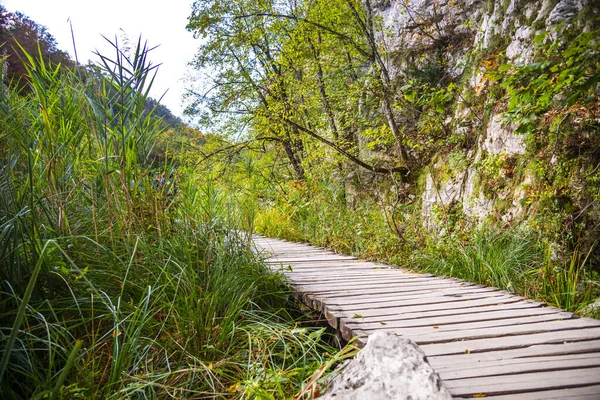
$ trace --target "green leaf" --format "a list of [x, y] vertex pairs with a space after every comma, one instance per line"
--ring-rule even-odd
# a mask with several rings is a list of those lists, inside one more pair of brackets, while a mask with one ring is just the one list
[[538, 45], [542, 43], [545, 39], [547, 35], [547, 33], [548, 32], [544, 31], [543, 32], [535, 36], [534, 41], [535, 44]]

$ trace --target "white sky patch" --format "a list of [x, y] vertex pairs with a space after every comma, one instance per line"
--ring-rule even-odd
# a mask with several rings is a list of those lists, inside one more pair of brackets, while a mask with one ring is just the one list
[[83, 0], [0, 0], [0, 4], [4, 5], [10, 12], [19, 11], [38, 23], [45, 26], [56, 39], [60, 49], [67, 52], [75, 60], [69, 20], [73, 27], [79, 63], [86, 64], [88, 60], [99, 61], [93, 53], [95, 49], [112, 57], [110, 46], [101, 35], [113, 40], [116, 34], [119, 39], [124, 31], [133, 46], [141, 34], [143, 40], [147, 40], [149, 47], [160, 46], [151, 52], [149, 57], [153, 64], [161, 64], [150, 95], [158, 100], [167, 91], [161, 102], [176, 115], [181, 117], [184, 109], [182, 98], [187, 84], [182, 80], [188, 70], [187, 63], [193, 59], [199, 45], [198, 41], [194, 40], [191, 32], [186, 31], [187, 19], [191, 13], [192, 0], [105, 0], [101, 1]]

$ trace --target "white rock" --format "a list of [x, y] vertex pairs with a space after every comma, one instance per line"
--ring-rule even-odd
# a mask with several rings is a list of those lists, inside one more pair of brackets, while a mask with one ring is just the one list
[[467, 178], [465, 185], [464, 195], [462, 200], [463, 212], [466, 216], [471, 217], [477, 220], [481, 223], [490, 212], [492, 212], [494, 201], [485, 197], [481, 190], [477, 190], [476, 178], [477, 174], [475, 168], [471, 166], [467, 170]]
[[506, 49], [506, 56], [514, 63], [526, 63], [532, 61], [533, 53], [533, 31], [531, 27], [527, 26], [520, 26], [516, 31], [513, 39]]
[[463, 194], [463, 189], [465, 177], [465, 172], [459, 172], [448, 180], [443, 182], [439, 183], [439, 187], [437, 187], [432, 175], [428, 174], [426, 178], [426, 186], [422, 198], [422, 207], [421, 212], [423, 223], [426, 228], [439, 228], [438, 224], [432, 217], [434, 205], [438, 204], [444, 207], [449, 206], [454, 202], [458, 202]]
[[581, 313], [583, 316], [594, 317], [600, 313], [600, 298], [597, 298], [595, 301], [589, 304], [583, 309]]
[[481, 146], [483, 150], [493, 154], [505, 153], [509, 155], [525, 153], [525, 146], [522, 136], [514, 133], [514, 127], [508, 126], [502, 121], [502, 117], [499, 115], [494, 115], [491, 119], [488, 125], [485, 139]]
[[319, 398], [325, 400], [434, 400], [450, 400], [452, 397], [441, 381], [438, 375], [429, 364], [423, 351], [410, 339], [399, 337], [391, 333], [377, 332], [370, 336], [367, 345], [358, 353], [356, 357], [345, 365], [340, 373], [330, 383], [325, 395]]
[[549, 25], [556, 25], [564, 21], [568, 22], [575, 16], [583, 9], [583, 0], [562, 0], [558, 2], [551, 12], [546, 22]]

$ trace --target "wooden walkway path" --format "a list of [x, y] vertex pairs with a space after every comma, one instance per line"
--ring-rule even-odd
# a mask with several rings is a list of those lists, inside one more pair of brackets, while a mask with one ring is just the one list
[[485, 397], [491, 399], [600, 399], [600, 321], [586, 318], [496, 289], [473, 284], [453, 278], [441, 278], [426, 274], [419, 274], [338, 254], [313, 246], [256, 236], [255, 243], [258, 249], [264, 251], [272, 270], [283, 273], [299, 299], [326, 317], [330, 324], [346, 339], [358, 336], [359, 344], [364, 345], [369, 334], [377, 330], [391, 331], [414, 340], [426, 353], [431, 364], [455, 398]]

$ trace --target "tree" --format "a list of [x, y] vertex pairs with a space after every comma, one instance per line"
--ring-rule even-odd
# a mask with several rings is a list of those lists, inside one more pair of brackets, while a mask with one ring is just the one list
[[37, 55], [38, 53], [49, 66], [55, 66], [59, 64], [72, 67], [73, 63], [66, 52], [58, 49], [55, 38], [48, 32], [47, 28], [33, 21], [23, 14], [19, 12], [12, 13], [7, 11], [6, 8], [0, 5], [0, 55], [6, 56], [7, 72], [5, 77], [5, 83], [15, 85], [21, 90], [26, 87], [28, 83], [23, 52], [24, 51], [31, 55]]
[[[213, 124], [226, 120], [229, 128], [240, 130], [247, 129], [251, 135], [278, 143], [285, 152], [298, 180], [304, 178], [303, 160], [306, 156], [306, 140], [315, 140], [355, 164], [374, 172], [405, 171], [406, 156], [400, 131], [392, 115], [392, 105], [389, 96], [389, 76], [380, 72], [382, 66], [373, 62], [380, 56], [368, 35], [374, 35], [358, 5], [346, 0], [289, 3], [281, 1], [261, 2], [250, 0], [232, 3], [219, 0], [202, 0], [195, 3], [188, 28], [204, 39], [194, 66], [212, 76], [212, 85], [203, 93], [195, 93], [195, 102], [187, 111], [193, 113], [204, 111], [202, 120]], [[362, 132], [380, 125], [384, 116], [399, 152], [402, 166], [376, 166], [360, 158], [355, 137]], [[382, 104], [385, 114], [378, 112]], [[325, 52], [328, 61], [322, 60]]]

